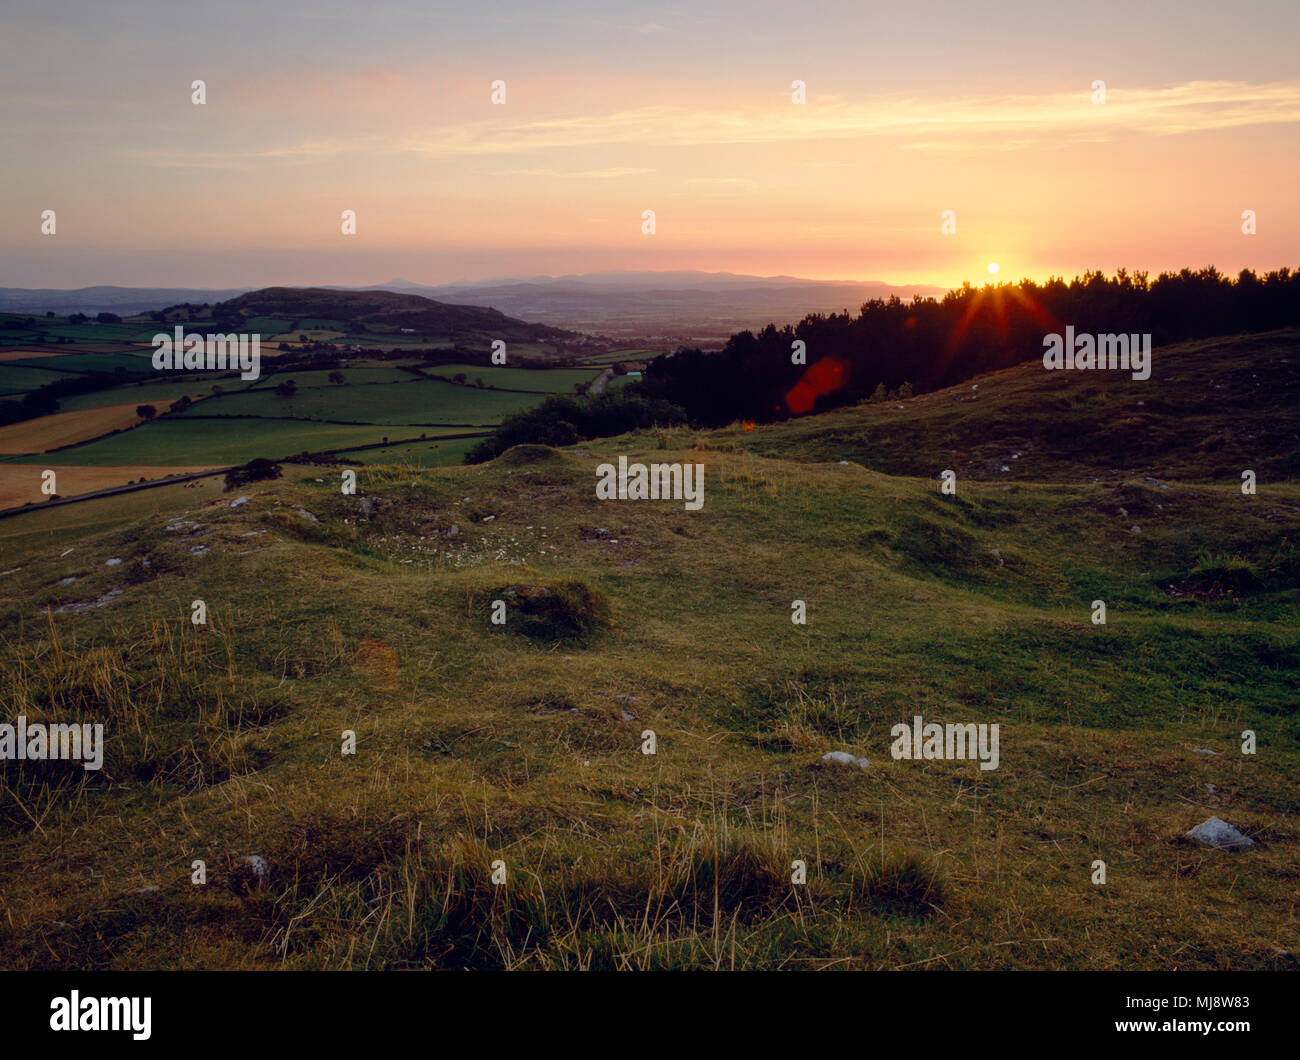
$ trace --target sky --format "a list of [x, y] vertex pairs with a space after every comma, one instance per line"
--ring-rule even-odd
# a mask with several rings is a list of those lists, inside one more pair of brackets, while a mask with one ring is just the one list
[[[952, 286], [986, 280], [993, 261], [1001, 279], [1213, 264], [1226, 272], [1300, 265], [1300, 3], [1278, 2], [891, 3], [694, 2], [677, 6], [604, 2], [248, 2], [5, 0], [0, 19], [0, 285], [21, 287], [372, 284], [399, 278], [426, 283], [623, 269], [681, 269]], [[356, 235], [341, 232], [343, 210], [356, 211]], [[44, 210], [55, 211], [55, 235], [41, 234]], [[1242, 233], [1244, 210], [1254, 210], [1256, 234]], [[205, 81], [206, 103], [192, 103], [194, 80]], [[493, 81], [505, 82], [505, 103], [492, 103]], [[642, 231], [645, 210], [654, 210], [655, 233]], [[804, 82], [806, 103], [793, 103], [795, 80]], [[954, 211], [955, 232], [942, 232], [944, 211]]]

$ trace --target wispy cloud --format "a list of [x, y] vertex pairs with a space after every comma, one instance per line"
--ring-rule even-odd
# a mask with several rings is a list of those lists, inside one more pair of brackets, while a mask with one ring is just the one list
[[[1109, 87], [1106, 104], [1092, 104], [1090, 87], [1056, 94], [853, 100], [812, 97], [806, 105], [778, 104], [713, 110], [678, 103], [519, 120], [510, 115], [443, 123], [412, 133], [370, 133], [358, 136], [313, 136], [265, 147], [206, 153], [151, 151], [136, 153], [136, 159], [154, 165], [183, 167], [319, 161], [350, 155], [412, 155], [427, 159], [530, 155], [573, 149], [626, 145], [655, 149], [711, 145], [790, 144], [876, 139], [892, 141], [895, 147], [917, 151], [1003, 152], [1037, 145], [1104, 141], [1130, 136], [1169, 136], [1245, 126], [1300, 123], [1300, 81], [1262, 83], [1195, 81], [1155, 88]], [[609, 179], [653, 171], [629, 166], [574, 168], [535, 166], [508, 171], [520, 175], [561, 178]]]
[[561, 170], [544, 168], [527, 168], [498, 171], [492, 175], [546, 177], [565, 179], [609, 179], [654, 172], [653, 168], [613, 167], [583, 170]]

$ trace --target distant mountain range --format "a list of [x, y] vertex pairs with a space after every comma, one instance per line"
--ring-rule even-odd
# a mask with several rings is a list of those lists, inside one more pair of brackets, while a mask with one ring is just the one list
[[[723, 338], [738, 330], [758, 328], [770, 322], [795, 322], [807, 313], [856, 312], [862, 303], [873, 298], [943, 295], [945, 288], [921, 285], [894, 285], [871, 281], [818, 281], [786, 276], [762, 277], [726, 273], [625, 271], [561, 276], [505, 277], [482, 281], [426, 285], [400, 279], [363, 287], [324, 287], [336, 291], [384, 291], [421, 295], [441, 302], [492, 308], [516, 318], [614, 336], [657, 336], [677, 338]], [[97, 286], [72, 290], [0, 288], [0, 311], [38, 313], [111, 312], [123, 315], [155, 310], [182, 303], [217, 303], [241, 296], [258, 288], [209, 289]]]
[[227, 289], [158, 288], [134, 288], [114, 286], [94, 286], [76, 289], [33, 289], [0, 287], [0, 312], [27, 313], [43, 313], [50, 311], [60, 314], [111, 312], [122, 316], [157, 310], [186, 302], [214, 304], [240, 295], [256, 288], [246, 287]]
[[848, 310], [855, 315], [864, 301], [896, 295], [908, 301], [914, 294], [941, 297], [947, 288], [921, 285], [894, 285], [872, 281], [818, 281], [785, 276], [761, 277], [725, 273], [677, 272], [607, 272], [558, 277], [526, 277], [426, 287], [396, 279], [383, 286], [387, 289], [417, 292], [445, 301], [474, 301], [521, 318], [614, 336], [651, 335], [724, 338], [737, 331], [758, 328], [770, 323], [796, 322], [808, 313], [830, 313]]

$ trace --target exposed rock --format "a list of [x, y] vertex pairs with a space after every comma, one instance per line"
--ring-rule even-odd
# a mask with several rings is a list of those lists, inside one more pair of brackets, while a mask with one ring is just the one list
[[241, 496], [231, 501], [228, 507], [232, 509], [237, 508], [248, 502], [251, 498], [247, 496]]
[[1157, 479], [1148, 476], [1143, 478], [1144, 484], [1148, 485], [1148, 486], [1166, 491], [1168, 491], [1173, 488]]
[[1186, 833], [1190, 837], [1204, 844], [1226, 850], [1240, 850], [1254, 846], [1255, 842], [1230, 825], [1215, 815]]
[[1192, 748], [1192, 753], [1194, 753], [1212, 756], [1219, 754], [1216, 751], [1205, 748]]
[[77, 602], [63, 605], [53, 610], [55, 614], [69, 613], [74, 614], [83, 614], [103, 606], [124, 593], [123, 589], [112, 589], [93, 601]]
[[115, 557], [107, 560], [105, 565], [111, 567], [117, 566], [122, 564], [123, 560]]
[[847, 752], [841, 751], [832, 751], [822, 756], [822, 762], [833, 762], [846, 765], [855, 765], [864, 770], [868, 769], [870, 764], [866, 757], [858, 758]]

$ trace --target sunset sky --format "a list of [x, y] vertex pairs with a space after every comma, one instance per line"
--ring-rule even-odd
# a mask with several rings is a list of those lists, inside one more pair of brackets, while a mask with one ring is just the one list
[[[693, 3], [677, 7], [592, 3], [182, 2], [7, 0], [0, 12], [0, 286], [366, 284], [401, 277], [423, 283], [616, 269], [687, 269], [948, 285], [987, 280], [986, 263], [999, 261], [1003, 280], [1121, 266], [1150, 270], [1213, 263], [1226, 271], [1300, 264], [1300, 3], [987, 3]], [[358, 235], [340, 234], [342, 210], [358, 212]], [[40, 213], [57, 211], [57, 235], [40, 235]], [[941, 211], [956, 211], [957, 234], [940, 234]], [[206, 80], [207, 104], [191, 104], [191, 81]], [[1241, 234], [1244, 209], [1257, 212], [1258, 235]], [[492, 80], [506, 81], [507, 104], [490, 103]], [[657, 211], [657, 234], [641, 234], [644, 209]], [[791, 103], [793, 80], [807, 82], [807, 104]], [[1106, 81], [1106, 104], [1090, 101], [1096, 79]]]

